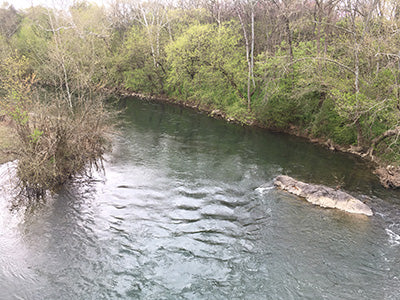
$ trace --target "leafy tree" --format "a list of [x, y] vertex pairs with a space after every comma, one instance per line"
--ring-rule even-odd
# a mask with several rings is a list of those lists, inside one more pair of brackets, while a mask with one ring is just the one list
[[210, 24], [204, 25], [196, 25], [192, 26], [181, 36], [174, 42], [168, 45], [167, 50], [169, 70], [167, 81], [169, 92], [178, 97], [185, 99], [196, 99], [215, 104], [219, 107], [226, 107], [236, 102], [244, 104], [246, 100], [246, 86], [245, 61], [244, 52], [239, 42], [240, 37], [237, 24], [233, 23], [228, 23], [218, 27]]
[[123, 77], [119, 81], [123, 82], [124, 87], [137, 91], [149, 93], [163, 93], [164, 89], [165, 65], [165, 54], [159, 53], [156, 61], [152, 53], [151, 48], [151, 44], [147, 38], [148, 34], [147, 30], [145, 28], [138, 26], [133, 26], [125, 42], [121, 53], [115, 57], [116, 63], [112, 68], [118, 68], [119, 72]]

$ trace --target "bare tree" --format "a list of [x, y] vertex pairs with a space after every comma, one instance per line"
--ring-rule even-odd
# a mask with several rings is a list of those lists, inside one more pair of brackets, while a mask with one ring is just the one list
[[[352, 118], [357, 130], [357, 142], [360, 147], [363, 143], [363, 137], [360, 119], [365, 109], [362, 108], [362, 104], [360, 98], [360, 53], [370, 28], [372, 15], [376, 11], [378, 0], [367, 1], [359, 0], [345, 0], [341, 3], [342, 7], [342, 11], [349, 21], [349, 26], [346, 28], [341, 28], [348, 33], [352, 40], [352, 49], [354, 60], [354, 82], [355, 96], [356, 100], [354, 109], [352, 111]], [[359, 27], [360, 23], [362, 27], [360, 31]]]
[[254, 75], [254, 55], [255, 33], [255, 10], [259, 0], [248, 0], [244, 1], [238, 0], [236, 3], [236, 9], [237, 15], [239, 19], [243, 33], [243, 37], [245, 42], [246, 54], [246, 58], [248, 66], [247, 96], [247, 107], [250, 112], [251, 110], [251, 97], [254, 93], [255, 86]]
[[138, 3], [132, 3], [132, 15], [133, 19], [145, 28], [150, 46], [151, 55], [153, 60], [154, 67], [156, 68], [161, 67], [163, 70], [163, 66], [160, 59], [161, 41], [161, 34], [162, 30], [167, 30], [169, 34], [171, 41], [172, 39], [172, 34], [169, 25], [169, 21], [167, 7], [160, 2]]
[[113, 0], [109, 2], [109, 7], [107, 11], [110, 24], [113, 29], [123, 38], [126, 33], [132, 25], [133, 19], [132, 5], [130, 0]]
[[[316, 28], [316, 32], [315, 36], [317, 52], [317, 57], [321, 57], [321, 41], [322, 35], [324, 38], [324, 58], [327, 55], [328, 37], [330, 29], [330, 23], [332, 22], [333, 14], [334, 9], [340, 0], [315, 0], [313, 7], [313, 21]], [[320, 65], [318, 62], [318, 69], [320, 72]]]
[[21, 20], [20, 15], [19, 17], [17, 10], [12, 6], [14, 5], [10, 5], [7, 3], [3, 3], [3, 4], [0, 8], [0, 34], [7, 38], [7, 39], [11, 37], [18, 29], [19, 24]]

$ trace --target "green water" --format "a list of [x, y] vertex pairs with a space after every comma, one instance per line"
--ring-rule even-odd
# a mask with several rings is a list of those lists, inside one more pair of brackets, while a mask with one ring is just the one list
[[[93, 180], [75, 182], [40, 207], [28, 212], [11, 212], [6, 208], [11, 195], [4, 191], [0, 195], [0, 299], [400, 299], [400, 192], [383, 190], [364, 162], [350, 156], [331, 152], [297, 138], [229, 124], [183, 108], [130, 99], [125, 99], [126, 109], [121, 134], [115, 138], [115, 146], [105, 165], [105, 174], [94, 174]], [[278, 174], [287, 174], [305, 181], [341, 188], [366, 202], [376, 214], [372, 217], [355, 216], [335, 210], [322, 209], [272, 187], [272, 180]], [[4, 165], [0, 170], [4, 187], [9, 173]]]

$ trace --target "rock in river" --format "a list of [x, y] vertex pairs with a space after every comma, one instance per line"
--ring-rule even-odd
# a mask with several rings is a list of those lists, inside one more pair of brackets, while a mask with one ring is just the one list
[[327, 208], [336, 208], [350, 213], [361, 214], [372, 216], [373, 214], [372, 210], [364, 203], [348, 194], [342, 191], [327, 187], [326, 186], [309, 184], [296, 180], [288, 176], [280, 175], [275, 178], [274, 185], [293, 194], [305, 198], [308, 202]]

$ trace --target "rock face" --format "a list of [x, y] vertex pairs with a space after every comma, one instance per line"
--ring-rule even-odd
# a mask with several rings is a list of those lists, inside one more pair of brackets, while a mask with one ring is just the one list
[[298, 181], [288, 176], [281, 175], [276, 177], [274, 181], [274, 185], [293, 194], [305, 198], [309, 202], [325, 208], [336, 208], [350, 213], [359, 214], [363, 214], [371, 217], [373, 214], [372, 210], [365, 204], [359, 200], [344, 192], [320, 185], [313, 185]]

